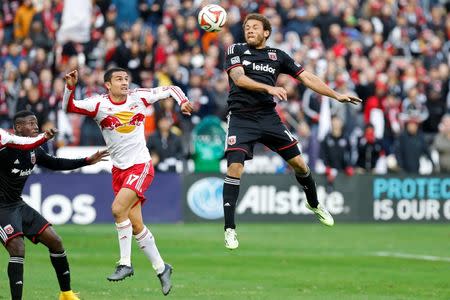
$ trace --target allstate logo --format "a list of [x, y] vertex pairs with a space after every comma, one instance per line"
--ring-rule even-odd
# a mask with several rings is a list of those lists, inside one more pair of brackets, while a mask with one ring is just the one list
[[223, 217], [223, 203], [222, 199], [223, 183], [223, 179], [215, 177], [209, 177], [196, 181], [189, 189], [187, 195], [187, 201], [188, 205], [192, 211], [198, 216], [207, 219], [217, 219]]

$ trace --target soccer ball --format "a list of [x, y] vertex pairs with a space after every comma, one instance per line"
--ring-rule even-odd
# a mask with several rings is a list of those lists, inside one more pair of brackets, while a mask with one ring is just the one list
[[227, 16], [225, 9], [218, 5], [214, 4], [210, 4], [202, 8], [198, 15], [198, 23], [202, 29], [208, 32], [220, 32], [225, 23]]

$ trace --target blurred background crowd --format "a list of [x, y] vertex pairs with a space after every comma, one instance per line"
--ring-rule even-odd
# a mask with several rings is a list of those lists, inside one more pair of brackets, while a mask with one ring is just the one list
[[[270, 19], [273, 29], [268, 45], [284, 50], [307, 70], [316, 74], [337, 91], [356, 94], [365, 101], [361, 106], [344, 105], [317, 95], [289, 76], [280, 76], [278, 84], [288, 91], [289, 102], [280, 102], [276, 109], [293, 134], [299, 138], [304, 155], [316, 170], [326, 174], [330, 180], [340, 171], [350, 176], [356, 173], [380, 173], [404, 171], [409, 173], [450, 172], [450, 95], [449, 91], [450, 37], [450, 3], [444, 0], [263, 0], [256, 1], [234, 0], [216, 2], [226, 9], [228, 16], [226, 27], [219, 33], [207, 33], [198, 27], [197, 14], [201, 7], [215, 1], [169, 0], [0, 0], [0, 127], [12, 128], [11, 119], [15, 112], [24, 109], [35, 112], [41, 127], [57, 126], [60, 133], [53, 150], [63, 146], [104, 145], [98, 125], [90, 119], [75, 115], [66, 115], [61, 109], [65, 73], [76, 68], [80, 73], [80, 80], [76, 90], [76, 100], [104, 93], [103, 72], [109, 67], [118, 66], [129, 70], [134, 87], [152, 87], [171, 84], [181, 87], [195, 107], [195, 114], [189, 118], [182, 116], [172, 100], [162, 100], [149, 109], [145, 125], [149, 148], [159, 171], [174, 171], [178, 161], [194, 159], [201, 170], [201, 160], [220, 161], [224, 143], [228, 78], [222, 67], [226, 48], [236, 42], [243, 42], [242, 21], [249, 12], [260, 12]], [[274, 155], [261, 146], [256, 152], [265, 155]]]

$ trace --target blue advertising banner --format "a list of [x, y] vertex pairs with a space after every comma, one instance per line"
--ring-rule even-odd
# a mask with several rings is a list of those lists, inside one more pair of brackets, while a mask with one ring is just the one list
[[[342, 175], [338, 175], [331, 189], [327, 184], [324, 176], [315, 176], [319, 201], [325, 206], [334, 217], [337, 222], [450, 222], [450, 178], [446, 176], [409, 176], [405, 175], [391, 176], [382, 176], [362, 175], [350, 177]], [[277, 222], [308, 222], [315, 221], [314, 215], [305, 207], [306, 197], [302, 189], [292, 175], [281, 174], [275, 175], [264, 175], [244, 174], [241, 181], [239, 198], [236, 209], [236, 217], [238, 221]], [[192, 174], [184, 177], [183, 184], [183, 189], [186, 200], [184, 207], [184, 220], [189, 221], [195, 221], [215, 220], [219, 222], [223, 221], [223, 205], [222, 201], [223, 181], [223, 174]]]
[[[72, 223], [76, 224], [109, 223], [113, 222], [111, 211], [111, 205], [114, 197], [111, 182], [111, 174], [88, 174], [72, 173], [68, 174], [56, 173], [42, 173], [30, 176], [25, 187], [23, 195], [24, 200], [52, 223], [59, 224]], [[180, 222], [182, 217], [181, 196], [181, 179], [179, 175], [166, 173], [157, 173], [150, 187], [145, 194], [147, 199], [143, 206], [143, 215], [145, 223], [169, 223]]]
[[373, 217], [375, 221], [415, 221], [413, 222], [424, 221], [429, 222], [450, 221], [450, 178], [447, 176], [429, 176], [425, 177], [405, 176], [387, 177], [374, 177], [372, 181], [372, 193], [371, 198], [373, 202]]

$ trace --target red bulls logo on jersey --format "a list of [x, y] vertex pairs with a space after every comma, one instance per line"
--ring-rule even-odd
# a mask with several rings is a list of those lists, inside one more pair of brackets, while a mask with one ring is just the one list
[[131, 119], [128, 124], [131, 125], [138, 126], [144, 122], [145, 118], [146, 117], [142, 114], [141, 113], [134, 115]]
[[120, 112], [113, 115], [110, 115], [104, 118], [100, 123], [101, 129], [115, 130], [121, 133], [129, 133], [135, 130], [135, 128], [143, 123], [145, 119], [145, 115], [141, 114], [142, 113], [134, 114], [131, 112]]
[[101, 128], [104, 129], [114, 130], [115, 129], [118, 127], [122, 126], [122, 124], [119, 119], [115, 116], [112, 115], [112, 116], [109, 115], [103, 119], [100, 123]]

